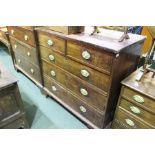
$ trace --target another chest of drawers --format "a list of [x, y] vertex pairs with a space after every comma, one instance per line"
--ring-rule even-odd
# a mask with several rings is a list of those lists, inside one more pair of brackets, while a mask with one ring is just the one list
[[[54, 32], [45, 28], [37, 28], [38, 37], [38, 41], [40, 50], [42, 69], [44, 82], [44, 89], [46, 93], [53, 97], [90, 127], [95, 128], [105, 128], [112, 120], [120, 88], [120, 81], [134, 70], [135, 70], [140, 56], [140, 51], [144, 41], [144, 37], [135, 35], [131, 35], [131, 39], [123, 43], [119, 43], [117, 39], [121, 36], [121, 32], [115, 32], [107, 30], [104, 30], [103, 34], [94, 36], [84, 33], [72, 35], [65, 35], [60, 33]], [[104, 31], [106, 35], [108, 32], [108, 36], [104, 35]], [[113, 38], [109, 39], [109, 36]]]
[[133, 73], [127, 78], [122, 82], [122, 89], [115, 116], [113, 123], [112, 128], [123, 128], [140, 129], [151, 128], [155, 128], [155, 79], [152, 79], [152, 73], [148, 73], [143, 77], [141, 81], [136, 81], [136, 78], [141, 71], [140, 72], [140, 69]]
[[15, 67], [19, 70], [21, 71], [33, 81], [40, 87], [42, 87], [42, 80], [40, 66], [40, 60], [39, 56], [38, 51], [35, 34], [34, 29], [34, 27], [26, 26], [28, 27], [24, 26], [26, 27], [9, 26], [8, 29], [10, 37], [10, 41], [12, 46], [13, 54], [14, 52], [15, 63]]

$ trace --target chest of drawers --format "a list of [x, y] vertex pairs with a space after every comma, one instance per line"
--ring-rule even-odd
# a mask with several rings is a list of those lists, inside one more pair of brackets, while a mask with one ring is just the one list
[[23, 105], [19, 91], [17, 83], [17, 79], [8, 72], [0, 62], [0, 128], [6, 128], [6, 129], [10, 128], [11, 129], [16, 128], [14, 129], [23, 128], [28, 128], [28, 126], [27, 122], [25, 118], [25, 113], [23, 107]]
[[105, 128], [112, 120], [114, 113], [120, 89], [120, 81], [127, 76], [133, 71], [135, 70], [140, 56], [140, 51], [144, 41], [146, 37], [135, 35], [130, 34], [130, 40], [121, 43], [117, 41], [122, 34], [123, 33], [109, 30], [103, 30], [102, 34], [91, 36], [86, 33], [67, 35], [49, 30], [48, 28], [43, 27], [41, 28], [36, 28], [37, 33], [40, 52], [42, 69], [44, 85], [44, 89], [45, 93], [53, 97], [61, 104], [75, 115], [91, 128]]
[[16, 69], [21, 71], [41, 88], [42, 88], [42, 79], [40, 65], [40, 59], [37, 46], [35, 34], [34, 27], [28, 26], [19, 27], [15, 26], [10, 26], [9, 28], [8, 26], [9, 35], [14, 57], [15, 67]]
[[136, 78], [141, 71], [140, 72], [141, 68], [133, 73], [128, 77], [124, 80], [122, 82], [122, 88], [120, 96], [118, 103], [117, 108], [112, 126], [112, 128], [136, 129], [155, 128], [155, 79], [152, 79], [152, 73], [148, 73], [143, 77], [141, 81], [136, 81]]

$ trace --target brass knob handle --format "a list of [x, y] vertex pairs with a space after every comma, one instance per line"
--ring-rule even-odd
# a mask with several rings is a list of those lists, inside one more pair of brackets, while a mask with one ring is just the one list
[[128, 119], [125, 119], [126, 123], [130, 126], [133, 127], [135, 124], [132, 120]]
[[82, 53], [82, 57], [87, 60], [90, 59], [91, 56], [89, 52], [87, 51], [83, 51]]
[[12, 28], [11, 33], [12, 34], [14, 34], [14, 30]]
[[87, 96], [88, 94], [87, 90], [83, 88], [81, 88], [80, 91], [83, 96]]
[[52, 61], [56, 60], [54, 59], [56, 58], [52, 55], [49, 55], [49, 59]]
[[55, 70], [54, 72], [52, 69], [51, 74], [53, 77], [56, 76]]
[[87, 111], [85, 107], [81, 106], [80, 107], [80, 111], [84, 113]]
[[84, 77], [89, 77], [90, 74], [89, 73], [87, 70], [81, 70], [81, 75]]
[[138, 95], [134, 95], [133, 98], [136, 102], [141, 103], [141, 104], [144, 103], [144, 98]]
[[27, 42], [28, 39], [28, 36], [26, 35], [25, 34], [24, 38]]
[[22, 60], [18, 59], [18, 63], [21, 63], [21, 61]]
[[34, 74], [34, 70], [32, 69], [30, 69], [31, 73]]
[[50, 47], [51, 46], [54, 44], [52, 40], [48, 40], [47, 43]]
[[15, 50], [17, 47], [16, 43], [14, 46]]
[[27, 56], [31, 56], [31, 53], [29, 52], [27, 52]]
[[52, 90], [55, 91], [57, 90], [55, 86], [52, 86]]
[[141, 113], [140, 109], [134, 106], [130, 106], [131, 111], [136, 114], [140, 114]]

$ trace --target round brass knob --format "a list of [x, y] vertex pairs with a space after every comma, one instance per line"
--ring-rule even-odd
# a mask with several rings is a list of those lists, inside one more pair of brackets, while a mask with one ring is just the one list
[[55, 70], [54, 72], [52, 69], [51, 74], [53, 77], [56, 76]]
[[26, 35], [25, 34], [24, 38], [27, 42], [28, 39], [28, 36]]
[[52, 86], [52, 90], [55, 91], [57, 90], [55, 86]]
[[54, 61], [55, 57], [53, 55], [49, 55], [49, 59], [52, 61]]
[[11, 33], [12, 34], [14, 34], [14, 30], [12, 28]]
[[16, 43], [14, 46], [15, 50], [17, 47]]
[[32, 70], [31, 68], [30, 70], [33, 75], [34, 71], [33, 68]]
[[29, 52], [27, 52], [27, 56], [31, 56], [31, 53]]
[[89, 60], [91, 56], [89, 52], [87, 51], [83, 51], [82, 53], [82, 57], [87, 60]]
[[18, 59], [18, 63], [21, 63], [21, 61], [22, 60]]
[[83, 88], [81, 88], [80, 91], [83, 96], [87, 96], [88, 94], [87, 90]]
[[48, 40], [47, 43], [50, 47], [51, 46], [54, 44], [52, 40]]
[[81, 70], [81, 75], [84, 77], [89, 77], [89, 72], [86, 70]]
[[86, 108], [82, 106], [80, 106], [80, 111], [84, 113], [86, 112]]

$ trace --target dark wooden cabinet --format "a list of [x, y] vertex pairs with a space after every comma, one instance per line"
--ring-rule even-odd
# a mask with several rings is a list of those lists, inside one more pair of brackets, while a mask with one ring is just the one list
[[101, 34], [91, 36], [90, 34], [84, 33], [67, 35], [60, 33], [52, 31], [45, 27], [41, 28], [36, 28], [38, 40], [41, 59], [41, 63], [43, 76], [44, 89], [45, 93], [51, 96], [55, 99], [66, 108], [79, 118], [91, 128], [106, 128], [111, 122], [113, 118], [121, 86], [120, 81], [126, 77], [132, 72], [136, 69], [140, 56], [140, 52], [144, 42], [145, 38], [144, 36], [130, 34], [130, 39], [126, 40], [122, 42], [118, 42], [119, 39], [123, 32], [119, 32], [110, 30], [102, 30]]
[[152, 78], [152, 73], [148, 73], [143, 77], [141, 81], [136, 81], [137, 76], [138, 76], [141, 71], [141, 69], [139, 69], [133, 73], [128, 77], [124, 80], [122, 82], [122, 88], [121, 92], [116, 111], [113, 123], [112, 124], [112, 128], [135, 129], [155, 128], [155, 79]]
[[28, 128], [28, 126], [27, 122], [25, 118], [25, 114], [24, 110], [23, 105], [19, 91], [17, 83], [17, 79], [8, 72], [0, 62], [0, 128], [17, 128], [15, 129], [22, 128]]

